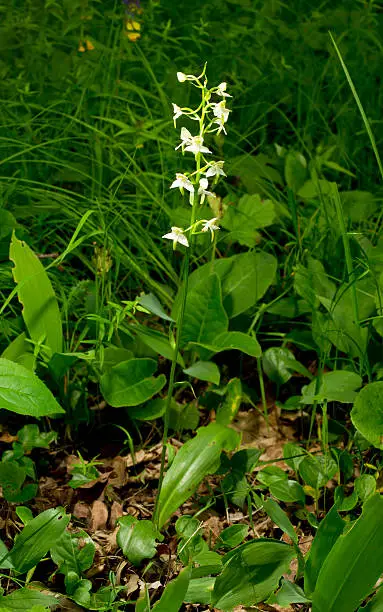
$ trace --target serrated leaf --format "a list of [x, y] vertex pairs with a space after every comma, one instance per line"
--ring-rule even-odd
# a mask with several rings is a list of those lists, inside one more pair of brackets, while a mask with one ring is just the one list
[[0, 358], [0, 407], [16, 413], [37, 418], [39, 417], [65, 413], [56, 401], [52, 393], [36, 375], [23, 366], [3, 358]]
[[151, 359], [142, 359], [138, 358], [122, 362], [112, 368], [101, 377], [101, 390], [106, 401], [113, 407], [132, 406], [136, 406], [150, 399], [162, 389], [166, 383], [166, 377], [162, 374], [157, 377], [151, 376], [157, 368], [157, 362]]

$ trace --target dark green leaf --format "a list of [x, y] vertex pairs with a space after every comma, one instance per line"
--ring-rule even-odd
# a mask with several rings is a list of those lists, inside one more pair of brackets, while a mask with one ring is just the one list
[[191, 567], [185, 567], [180, 573], [177, 578], [168, 583], [159, 601], [152, 608], [153, 612], [178, 612], [183, 604], [189, 585], [191, 574]]
[[72, 571], [79, 576], [85, 571], [91, 567], [94, 557], [96, 548], [94, 543], [90, 536], [85, 531], [81, 530], [76, 533], [65, 531], [59, 539], [54, 544], [50, 551], [52, 559], [62, 573], [67, 574]]
[[302, 486], [297, 482], [293, 480], [278, 480], [271, 483], [269, 487], [270, 493], [277, 499], [284, 502], [299, 502], [303, 504], [305, 503], [305, 494]]
[[152, 376], [157, 368], [157, 362], [151, 359], [130, 359], [115, 366], [101, 377], [101, 390], [107, 402], [113, 407], [130, 406], [136, 406], [148, 400], [160, 391], [166, 385], [166, 377], [162, 374], [156, 378]]
[[209, 344], [214, 342], [215, 338], [227, 330], [228, 324], [228, 318], [222, 304], [222, 298], [220, 278], [216, 274], [210, 274], [193, 288], [188, 291], [181, 340], [182, 347], [189, 342], [193, 342], [201, 344]]
[[0, 597], [0, 610], [4, 610], [4, 612], [26, 612], [31, 611], [34, 606], [42, 606], [45, 608], [57, 607], [59, 601], [54, 597], [40, 592], [31, 588], [24, 587], [16, 590], [6, 596]]
[[139, 520], [132, 516], [127, 515], [119, 519], [119, 530], [117, 534], [117, 543], [121, 548], [123, 553], [129, 560], [132, 564], [138, 566], [145, 559], [149, 559], [155, 556], [156, 552], [156, 540], [160, 537], [152, 522], [148, 520]]
[[188, 368], [184, 370], [183, 369], [184, 373], [192, 377], [204, 381], [210, 382], [218, 386], [220, 382], [220, 372], [218, 367], [215, 363], [208, 361], [198, 361]]
[[368, 384], [358, 393], [351, 411], [351, 420], [358, 431], [375, 447], [383, 450], [383, 382], [379, 381]]

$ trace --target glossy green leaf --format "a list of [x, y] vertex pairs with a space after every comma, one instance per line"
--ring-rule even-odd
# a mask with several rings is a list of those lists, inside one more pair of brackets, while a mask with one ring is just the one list
[[275, 524], [291, 538], [292, 542], [298, 545], [298, 537], [292, 524], [287, 515], [273, 499], [269, 498], [263, 501], [263, 509]]
[[[189, 277], [189, 291], [193, 290], [198, 283], [205, 281], [211, 273], [217, 274], [221, 282], [223, 305], [229, 318], [235, 317], [253, 307], [263, 296], [274, 280], [277, 268], [277, 259], [270, 253], [249, 251], [225, 258], [215, 260], [197, 268]], [[182, 286], [177, 295], [173, 306], [172, 317], [176, 319], [182, 297]]]
[[314, 489], [318, 489], [325, 486], [329, 480], [334, 477], [338, 470], [338, 465], [330, 455], [322, 456], [307, 455], [299, 464], [299, 473], [305, 483]]
[[287, 479], [289, 480], [278, 480], [270, 484], [269, 490], [272, 495], [277, 499], [284, 502], [299, 502], [303, 504], [305, 503], [305, 494], [302, 486], [297, 482], [293, 480]]
[[27, 342], [26, 337], [27, 339], [26, 333], [22, 332], [8, 345], [1, 355], [5, 359], [12, 361], [19, 364], [23, 366], [27, 369], [33, 371], [35, 366], [36, 359], [33, 353], [33, 348], [30, 342]]
[[201, 578], [191, 579], [189, 583], [188, 589], [184, 601], [187, 603], [197, 603], [209, 605], [212, 603], [212, 594], [216, 578], [214, 577], [203, 577]]
[[218, 386], [220, 382], [220, 372], [218, 366], [214, 362], [206, 361], [198, 361], [188, 368], [183, 370], [185, 374], [190, 376], [199, 380], [210, 382]]
[[373, 588], [376, 582], [383, 572], [383, 498], [378, 494], [367, 500], [363, 507], [362, 515], [346, 533], [338, 538], [324, 562], [320, 571], [313, 596], [313, 612], [349, 612], [356, 609]]
[[276, 604], [282, 607], [287, 607], [291, 604], [304, 604], [310, 603], [310, 600], [306, 597], [304, 592], [298, 585], [283, 578], [282, 579], [282, 585], [280, 589], [273, 595], [269, 598], [268, 603], [272, 604]]
[[136, 406], [148, 400], [160, 391], [166, 385], [166, 377], [162, 374], [156, 378], [151, 375], [157, 370], [157, 362], [151, 359], [130, 359], [115, 366], [101, 377], [101, 390], [106, 401], [113, 407], [132, 406]]
[[162, 527], [175, 510], [191, 496], [206, 475], [214, 473], [219, 466], [221, 450], [233, 450], [239, 444], [239, 436], [235, 431], [215, 423], [198, 429], [196, 437], [186, 442], [178, 452], [171, 466], [165, 476], [160, 495], [158, 499], [155, 520], [159, 527]]
[[301, 403], [306, 404], [313, 404], [314, 402], [333, 401], [344, 403], [352, 403], [356, 396], [356, 390], [362, 385], [362, 379], [358, 374], [344, 370], [338, 370], [323, 374], [320, 380], [318, 390], [317, 387], [317, 380], [315, 379], [307, 386], [302, 387], [302, 398]]
[[44, 511], [28, 523], [17, 537], [13, 547], [10, 552], [9, 558], [17, 571], [24, 573], [36, 565], [47, 553], [52, 546], [61, 536], [65, 530], [70, 520], [70, 515], [66, 515], [64, 509], [59, 508]]
[[174, 580], [168, 583], [159, 601], [152, 608], [153, 612], [178, 612], [183, 604], [189, 585], [191, 574], [191, 567], [185, 567]]
[[376, 492], [376, 488], [377, 484], [376, 479], [371, 475], [367, 474], [363, 474], [355, 479], [354, 484], [355, 490], [359, 498], [364, 502]]
[[76, 532], [65, 531], [62, 535], [54, 544], [51, 548], [50, 552], [52, 559], [62, 573], [67, 574], [70, 572], [74, 572], [79, 576], [92, 566], [96, 548], [94, 543], [90, 536], [83, 529]]
[[351, 419], [353, 424], [360, 433], [375, 447], [383, 450], [383, 381], [378, 381], [366, 385], [358, 394], [355, 400], [354, 405], [351, 411]]
[[166, 314], [160, 302], [156, 296], [150, 293], [140, 296], [138, 303], [149, 311], [153, 314], [165, 320], [171, 322], [175, 322], [170, 316]]
[[193, 342], [201, 344], [209, 344], [213, 342], [215, 338], [227, 330], [228, 324], [228, 318], [222, 303], [221, 283], [217, 274], [210, 274], [193, 288], [188, 291], [181, 337], [181, 346], [185, 345], [189, 342]]
[[44, 609], [48, 608], [57, 607], [58, 603], [58, 599], [50, 595], [47, 595], [35, 589], [24, 587], [14, 591], [8, 595], [0, 597], [0, 610], [4, 610], [4, 612], [26, 612], [31, 611], [36, 606]]
[[26, 453], [30, 451], [34, 448], [43, 448], [47, 449], [51, 443], [57, 439], [57, 433], [53, 431], [47, 432], [40, 432], [38, 425], [34, 424], [28, 424], [18, 431], [18, 440], [22, 445]]
[[149, 559], [155, 556], [156, 552], [156, 540], [160, 537], [152, 522], [148, 520], [139, 520], [132, 516], [128, 515], [120, 518], [118, 522], [119, 528], [117, 535], [117, 543], [121, 548], [123, 553], [129, 560], [132, 564], [138, 566], [145, 559]]
[[191, 342], [191, 344], [204, 348], [214, 354], [228, 350], [238, 350], [253, 357], [261, 357], [261, 348], [255, 337], [241, 332], [233, 331], [228, 331], [221, 334], [215, 338], [212, 344]]
[[279, 467], [273, 465], [269, 465], [257, 472], [256, 476], [258, 481], [264, 485], [268, 487], [274, 482], [283, 481], [287, 481], [288, 477], [287, 473]]
[[29, 370], [23, 366], [3, 358], [0, 358], [0, 407], [25, 416], [31, 416], [36, 418], [44, 416], [50, 416], [64, 413], [64, 411], [59, 405], [51, 392], [38, 377]]
[[348, 512], [355, 508], [358, 502], [358, 496], [355, 490], [350, 493], [347, 490], [346, 492], [344, 487], [340, 485], [340, 486], [336, 487], [334, 493], [334, 503], [337, 508], [338, 512]]
[[61, 352], [63, 339], [61, 317], [56, 297], [48, 276], [41, 262], [25, 242], [17, 239], [13, 233], [10, 249], [10, 258], [15, 265], [12, 271], [14, 279], [17, 284], [18, 297], [23, 307], [23, 318], [31, 338], [36, 342], [43, 342], [50, 350], [52, 354], [56, 352]]
[[[142, 343], [166, 359], [171, 360], [173, 359], [174, 352], [174, 348], [171, 344], [168, 337], [160, 332], [143, 325], [134, 325], [132, 328]], [[184, 361], [181, 354], [179, 353], [177, 358], [177, 362], [181, 367], [185, 367]]]
[[297, 372], [311, 379], [312, 375], [301, 363], [296, 360], [292, 352], [285, 348], [281, 347], [273, 347], [264, 351], [262, 358], [262, 363], [264, 371], [268, 378], [279, 385], [286, 383], [292, 377], [293, 373]]
[[248, 525], [239, 524], [237, 525], [232, 525], [222, 530], [220, 533], [215, 546], [216, 549], [223, 548], [230, 549], [235, 547], [243, 543], [248, 534], [249, 529]]
[[144, 406], [131, 407], [129, 410], [129, 417], [139, 420], [145, 421], [154, 420], [162, 416], [166, 409], [166, 405], [167, 401], [166, 398], [156, 398], [148, 401]]
[[245, 544], [232, 554], [222, 573], [216, 578], [213, 594], [213, 605], [217, 608], [227, 610], [239, 605], [252, 605], [265, 600], [276, 588], [282, 575], [288, 571], [290, 563], [296, 554], [293, 548], [285, 543], [269, 539], [260, 538], [249, 544]]

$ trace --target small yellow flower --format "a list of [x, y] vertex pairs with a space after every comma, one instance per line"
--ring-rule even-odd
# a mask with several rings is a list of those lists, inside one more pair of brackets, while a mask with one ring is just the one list
[[126, 29], [129, 31], [140, 31], [141, 27], [141, 25], [139, 22], [129, 19], [126, 23]]
[[86, 49], [85, 48], [82, 42], [80, 41], [78, 49], [78, 51], [82, 53], [85, 52]]
[[87, 51], [91, 51], [95, 49], [95, 47], [90, 40], [86, 39], [85, 43]]

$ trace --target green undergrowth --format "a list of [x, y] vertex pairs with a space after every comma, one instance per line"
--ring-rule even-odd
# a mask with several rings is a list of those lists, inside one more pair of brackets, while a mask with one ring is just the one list
[[[380, 183], [382, 8], [378, 2], [245, 0], [108, 2], [92, 0], [9, 0], [0, 4], [0, 420], [3, 432], [0, 471], [4, 517], [13, 521], [0, 540], [0, 609], [40, 612], [53, 609], [122, 610], [177, 612], [194, 603], [201, 610], [230, 610], [259, 604], [313, 612], [379, 612], [382, 607], [383, 538], [382, 511], [383, 387], [383, 249]], [[106, 568], [100, 579], [94, 572], [100, 552], [96, 533], [71, 518], [72, 505], [41, 507], [39, 479], [50, 463], [61, 470], [59, 459], [69, 447], [79, 455], [64, 485], [80, 493], [102, 480], [107, 443], [117, 454], [130, 455], [133, 485], [105, 485], [107, 507], [117, 500], [122, 508], [114, 554], [102, 552]], [[255, 419], [267, 438], [278, 440], [278, 456], [264, 454], [265, 444], [241, 442], [241, 421]], [[154, 481], [138, 469], [139, 456], [163, 440]], [[138, 515], [127, 511], [129, 498], [144, 490], [150, 492]], [[219, 534], [207, 531], [210, 517], [219, 517]], [[174, 131], [172, 103], [184, 109]], [[203, 136], [203, 144], [187, 137], [181, 127]], [[133, 589], [129, 576], [138, 578]]]

